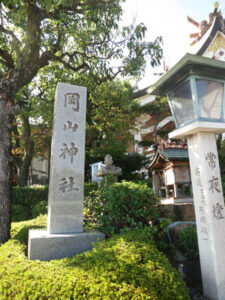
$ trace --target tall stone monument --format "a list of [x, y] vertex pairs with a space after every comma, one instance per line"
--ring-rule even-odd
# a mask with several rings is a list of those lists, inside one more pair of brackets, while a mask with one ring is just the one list
[[62, 83], [59, 83], [56, 90], [54, 113], [54, 122], [52, 144], [50, 179], [48, 206], [48, 218], [47, 231], [33, 230], [29, 230], [28, 251], [28, 259], [48, 260], [72, 256], [91, 249], [94, 241], [105, 238], [103, 234], [94, 232], [83, 232], [83, 202], [84, 180], [85, 133], [86, 109], [86, 88]]

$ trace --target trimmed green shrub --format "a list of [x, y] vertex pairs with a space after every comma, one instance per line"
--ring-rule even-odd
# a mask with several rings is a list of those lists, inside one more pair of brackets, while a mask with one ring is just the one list
[[27, 207], [20, 204], [16, 204], [18, 205], [12, 205], [12, 222], [14, 222], [28, 220], [30, 216], [29, 211], [29, 209]]
[[161, 251], [166, 252], [171, 251], [171, 245], [169, 242], [167, 231], [168, 226], [172, 223], [172, 220], [169, 218], [162, 218], [158, 220], [154, 223], [153, 230], [154, 234], [154, 238], [156, 242], [157, 248]]
[[21, 187], [15, 186], [17, 187], [13, 187], [13, 204], [27, 205], [29, 207], [33, 207], [33, 206], [41, 201], [48, 201], [48, 186], [44, 186], [34, 185], [33, 186]]
[[25, 254], [26, 250], [25, 246], [28, 229], [32, 227], [42, 227], [46, 221], [43, 216], [27, 222], [12, 223], [12, 239], [0, 247], [0, 299], [105, 299], [142, 299], [167, 300], [190, 299], [183, 281], [179, 272], [172, 268], [166, 257], [157, 250], [148, 229], [124, 232], [123, 234], [116, 235], [109, 239], [98, 243], [93, 250], [73, 257], [59, 260], [54, 260], [50, 262], [28, 261]]
[[21, 221], [36, 217], [39, 214], [46, 214], [47, 212], [48, 194], [48, 186], [44, 186], [34, 185], [33, 186], [21, 187], [15, 186], [17, 187], [13, 187], [13, 195], [12, 216], [12, 220], [15, 221]]
[[[12, 221], [20, 221], [27, 220], [31, 218], [35, 218], [41, 214], [47, 214], [48, 196], [48, 186], [32, 185], [34, 186], [20, 187], [13, 187], [13, 200]], [[84, 183], [84, 195], [87, 196], [93, 191], [98, 189], [98, 183]]]
[[187, 226], [187, 227], [180, 231], [179, 230], [178, 237], [178, 245], [179, 249], [187, 259], [192, 261], [199, 260], [199, 252], [198, 247], [197, 234], [196, 227], [194, 226]]
[[88, 196], [92, 191], [96, 191], [98, 188], [98, 184], [97, 182], [93, 182], [91, 183], [84, 183], [84, 196]]
[[40, 201], [39, 203], [35, 204], [33, 208], [32, 209], [32, 218], [35, 218], [39, 216], [39, 215], [43, 215], [47, 214], [47, 210], [48, 206], [46, 201]]
[[118, 233], [125, 228], [133, 228], [142, 227], [149, 224], [149, 222], [156, 220], [158, 216], [158, 212], [156, 206], [158, 199], [155, 195], [152, 189], [148, 188], [146, 184], [139, 184], [132, 182], [120, 182], [122, 183], [109, 184], [109, 179], [106, 184], [103, 183], [101, 188], [97, 191], [93, 192], [90, 196], [85, 198], [84, 204], [86, 217], [85, 221], [87, 225], [92, 228], [96, 226], [100, 231], [104, 232], [106, 236], [110, 236], [114, 233]]

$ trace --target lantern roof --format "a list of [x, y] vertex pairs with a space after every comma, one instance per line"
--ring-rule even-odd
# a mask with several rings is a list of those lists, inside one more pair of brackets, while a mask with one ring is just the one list
[[209, 77], [215, 79], [220, 79], [225, 80], [225, 62], [200, 56], [187, 53], [178, 63], [165, 74], [153, 85], [148, 89], [148, 93], [151, 95], [167, 96], [166, 95], [173, 87], [181, 82], [191, 75], [195, 75]]

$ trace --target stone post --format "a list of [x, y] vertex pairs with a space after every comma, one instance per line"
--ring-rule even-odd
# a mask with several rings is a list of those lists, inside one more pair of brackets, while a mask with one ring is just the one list
[[54, 110], [54, 123], [51, 152], [50, 183], [49, 190], [48, 213], [48, 225], [47, 230], [50, 234], [61, 233], [82, 232], [83, 228], [82, 216], [83, 214], [83, 200], [84, 178], [84, 165], [85, 143], [86, 98], [86, 88], [59, 83], [56, 92], [56, 98]]
[[201, 268], [204, 295], [213, 300], [225, 300], [225, 221], [224, 200], [217, 151], [215, 134], [207, 132], [199, 132], [188, 137], [188, 145], [192, 183], [194, 198], [194, 203], [196, 219]]
[[86, 107], [86, 88], [62, 83], [58, 83], [56, 92], [54, 112], [54, 122], [51, 152], [50, 184], [49, 187], [48, 212], [48, 217], [47, 232], [32, 230], [29, 233], [28, 250], [28, 259], [34, 259], [47, 260], [71, 256], [77, 253], [83, 252], [92, 248], [92, 244], [96, 239], [105, 237], [99, 233], [83, 233], [83, 202], [84, 180], [85, 133]]

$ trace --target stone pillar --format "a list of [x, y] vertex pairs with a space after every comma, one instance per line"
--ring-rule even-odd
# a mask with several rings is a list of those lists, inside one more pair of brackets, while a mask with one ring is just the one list
[[51, 153], [50, 184], [49, 187], [48, 212], [48, 217], [47, 232], [31, 230], [29, 231], [28, 252], [28, 258], [33, 259], [48, 260], [65, 257], [72, 256], [77, 253], [83, 252], [91, 249], [93, 242], [104, 237], [101, 233], [83, 233], [83, 201], [84, 179], [85, 136], [86, 102], [86, 88], [62, 83], [59, 83], [56, 91], [54, 113], [54, 122]]
[[225, 220], [224, 201], [216, 144], [216, 138], [214, 133], [200, 132], [196, 134], [188, 137], [188, 145], [194, 200], [195, 213], [197, 226], [198, 240], [200, 255], [201, 270], [202, 276], [204, 295], [213, 300], [225, 300]]
[[83, 211], [84, 168], [85, 140], [86, 101], [86, 88], [59, 83], [56, 92], [56, 98], [54, 110], [54, 124], [52, 140], [51, 155], [50, 178], [48, 209], [48, 225], [47, 229], [50, 234], [57, 233], [61, 233], [82, 232], [83, 228], [83, 223], [82, 219]]

